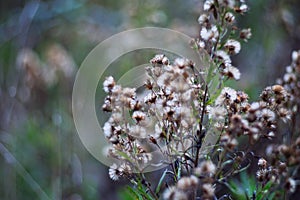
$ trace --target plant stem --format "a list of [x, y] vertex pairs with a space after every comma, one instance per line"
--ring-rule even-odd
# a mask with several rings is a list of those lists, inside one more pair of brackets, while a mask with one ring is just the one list
[[158, 200], [158, 197], [157, 196], [150, 186], [143, 173], [141, 173], [142, 182], [146, 184], [143, 184], [146, 186], [152, 197], [156, 200]]
[[203, 129], [203, 124], [204, 114], [206, 106], [206, 98], [208, 91], [208, 87], [206, 84], [205, 89], [205, 90], [203, 98], [202, 107], [201, 118], [199, 123], [200, 129], [198, 133], [197, 143], [197, 147], [195, 163], [194, 164], [196, 168], [198, 165], [200, 149], [201, 148], [202, 140], [205, 134], [202, 133]]

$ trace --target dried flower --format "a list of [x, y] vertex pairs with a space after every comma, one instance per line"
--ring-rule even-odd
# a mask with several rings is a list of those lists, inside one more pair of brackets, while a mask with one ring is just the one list
[[140, 111], [134, 111], [133, 115], [132, 113], [132, 118], [135, 119], [139, 124], [140, 121], [145, 120], [146, 114]]
[[267, 161], [265, 159], [261, 158], [258, 160], [258, 166], [263, 169], [265, 169], [267, 166]]
[[120, 171], [118, 170], [118, 166], [114, 163], [109, 169], [109, 176], [112, 180], [116, 181], [119, 180], [120, 176]]
[[108, 122], [107, 121], [104, 125], [103, 129], [104, 131], [104, 135], [108, 138], [110, 138], [112, 135], [112, 127], [110, 123]]
[[224, 87], [221, 92], [221, 93], [217, 99], [216, 98], [215, 104], [218, 105], [223, 105], [225, 102], [226, 101], [230, 102], [228, 103], [233, 103], [237, 98], [237, 92], [233, 89], [228, 87]]
[[285, 190], [286, 188], [289, 192], [294, 193], [296, 189], [296, 185], [297, 187], [296, 182], [294, 179], [290, 178], [289, 177], [285, 184]]
[[242, 14], [248, 11], [248, 6], [246, 4], [242, 4], [240, 7], [236, 7], [235, 10], [237, 13], [241, 13]]
[[207, 160], [202, 162], [201, 162], [199, 166], [200, 167], [195, 168], [194, 172], [195, 174], [195, 175], [199, 176], [206, 175], [210, 176], [214, 175], [216, 171], [216, 167], [211, 160]]
[[113, 77], [111, 76], [107, 77], [106, 77], [105, 81], [103, 83], [103, 88], [106, 93], [111, 92], [112, 88], [115, 86], [115, 82]]
[[251, 37], [252, 36], [251, 29], [249, 28], [247, 29], [242, 29], [240, 32], [240, 38], [247, 42]]
[[198, 23], [201, 25], [204, 25], [208, 23], [210, 18], [207, 14], [203, 14], [201, 15], [200, 15], [198, 19]]
[[203, 27], [201, 30], [200, 35], [202, 39], [206, 41], [211, 40], [212, 42], [216, 42], [217, 38], [219, 37], [219, 33], [217, 27], [214, 25], [210, 28]]
[[[209, 55], [207, 66], [208, 70], [198, 72], [194, 63], [190, 60], [183, 58], [175, 58], [173, 63], [164, 54], [159, 54], [150, 60], [151, 65], [145, 68], [149, 77], [145, 84], [147, 89], [142, 100], [138, 98], [135, 88], [123, 88], [115, 83], [113, 77], [107, 77], [103, 84], [104, 91], [108, 94], [104, 101], [103, 110], [111, 113], [109, 120], [103, 125], [104, 134], [110, 144], [106, 154], [111, 157], [121, 161], [122, 165], [113, 164], [109, 170], [110, 179], [117, 180], [123, 176], [129, 177], [142, 182], [154, 199], [159, 199], [144, 176], [136, 176], [133, 172], [141, 172], [149, 167], [165, 165], [165, 160], [172, 161], [177, 160], [165, 172], [167, 176], [174, 175], [163, 195], [163, 199], [216, 199], [215, 190], [219, 183], [239, 172], [245, 163], [259, 157], [256, 175], [258, 184], [263, 186], [271, 181], [270, 191], [274, 191], [278, 188], [284, 186], [290, 193], [295, 192], [297, 183], [290, 175], [296, 173], [292, 170], [300, 164], [300, 137], [297, 138], [298, 128], [290, 129], [289, 137], [277, 145], [271, 145], [267, 149], [268, 160], [254, 154], [251, 149], [239, 148], [238, 143], [239, 136], [248, 139], [249, 148], [262, 138], [269, 139], [280, 136], [282, 125], [278, 120], [289, 121], [293, 122], [283, 125], [296, 124], [298, 117], [300, 90], [300, 51], [293, 51], [292, 56], [292, 63], [287, 67], [282, 79], [275, 85], [266, 87], [260, 95], [260, 100], [252, 103], [248, 102], [248, 95], [242, 91], [237, 91], [229, 87], [224, 87], [224, 82], [230, 78], [239, 80], [241, 76], [240, 70], [232, 65], [231, 56], [238, 54], [241, 50], [240, 40], [247, 41], [251, 36], [251, 29], [242, 29], [234, 24], [236, 15], [245, 13], [249, 9], [244, 0], [205, 0], [204, 5], [204, 13], [197, 18], [200, 25], [199, 37], [193, 41], [193, 46], [200, 51], [206, 51]], [[210, 145], [209, 137], [215, 133], [220, 136], [216, 146], [217, 151], [208, 151], [208, 155], [202, 156], [200, 152], [204, 146]], [[239, 30], [239, 39], [235, 33]], [[140, 183], [134, 183], [138, 188]], [[150, 163], [155, 160], [159, 163]], [[218, 164], [217, 168], [214, 162]]]
[[217, 107], [209, 107], [207, 108], [209, 113], [209, 119], [211, 119], [215, 120], [220, 121], [224, 120], [227, 113], [226, 109], [224, 107], [220, 106], [215, 106]]
[[182, 190], [186, 190], [193, 189], [197, 188], [198, 184], [198, 178], [192, 175], [193, 176], [187, 177], [182, 177], [177, 183], [177, 188]]
[[218, 60], [219, 61], [223, 63], [225, 65], [231, 64], [231, 60], [229, 56], [226, 52], [222, 50], [219, 50], [215, 52], [215, 56]]
[[207, 183], [202, 185], [203, 198], [206, 199], [211, 199], [213, 196], [214, 198], [215, 188], [212, 184]]
[[178, 190], [177, 188], [173, 186], [174, 187], [169, 187], [168, 189], [164, 191], [163, 195], [163, 199], [168, 200], [188, 200], [188, 198], [186, 194], [182, 191]]
[[296, 63], [296, 65], [299, 65], [300, 63], [300, 51], [293, 51], [292, 54], [292, 62]]
[[224, 46], [230, 54], [234, 55], [239, 53], [241, 49], [241, 46], [239, 42], [235, 40], [231, 39], [227, 41]]
[[214, 6], [214, 0], [206, 0], [203, 7], [205, 11], [207, 11], [211, 10]]
[[156, 54], [154, 58], [150, 60], [150, 63], [155, 64], [161, 64], [168, 65], [169, 63], [169, 61], [167, 57], [163, 54]]
[[234, 78], [235, 80], [239, 80], [241, 75], [240, 71], [235, 67], [231, 66], [232, 65], [228, 65], [228, 67], [227, 65], [223, 71], [224, 75], [228, 76], [230, 78]]
[[266, 179], [268, 175], [268, 170], [266, 169], [261, 169], [257, 171], [256, 176], [259, 182], [261, 182], [266, 181]]
[[229, 23], [233, 23], [235, 21], [235, 17], [231, 12], [227, 12], [225, 15], [225, 20]]

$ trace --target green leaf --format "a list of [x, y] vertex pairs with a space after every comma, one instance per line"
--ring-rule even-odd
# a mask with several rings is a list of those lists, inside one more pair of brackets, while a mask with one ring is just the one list
[[271, 187], [273, 186], [273, 182], [269, 181], [264, 187], [259, 189], [257, 195], [257, 200], [262, 200], [267, 193], [269, 197], [269, 195], [268, 192]]
[[245, 200], [251, 199], [256, 190], [256, 182], [254, 177], [253, 176], [249, 176], [246, 172], [242, 172], [240, 175], [240, 180], [242, 181], [234, 180], [230, 180], [228, 185], [227, 186], [230, 190], [232, 194], [234, 197], [234, 199]]
[[147, 189], [142, 183], [140, 179], [138, 182], [138, 184], [136, 190], [143, 198], [143, 200], [153, 200], [154, 198], [146, 192], [147, 190]]
[[159, 193], [161, 186], [162, 183], [166, 175], [168, 170], [166, 169], [162, 175], [162, 177], [160, 179], [155, 191], [157, 195]]
[[176, 177], [177, 177], [177, 179], [178, 181], [181, 177], [181, 170], [182, 166], [180, 162], [179, 163], [179, 164]]
[[141, 196], [138, 191], [135, 189], [129, 186], [127, 186], [126, 189], [133, 197], [134, 199], [143, 200], [142, 194]]
[[207, 74], [206, 78], [205, 82], [206, 81], [208, 88], [208, 93], [210, 97], [207, 103], [207, 105], [210, 105], [214, 103], [216, 99], [220, 94], [223, 87], [222, 80], [220, 80], [217, 64], [212, 61], [208, 61], [208, 66], [210, 67], [206, 68], [206, 74]]
[[130, 157], [124, 152], [120, 151], [116, 151], [117, 154], [122, 157], [129, 161], [129, 162], [134, 163]]
[[229, 159], [229, 160], [223, 162], [221, 166], [222, 168], [229, 164], [233, 163], [233, 160]]

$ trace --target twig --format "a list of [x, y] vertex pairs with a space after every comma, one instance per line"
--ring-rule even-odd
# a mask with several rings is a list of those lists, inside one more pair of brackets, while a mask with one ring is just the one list
[[199, 123], [200, 129], [198, 133], [197, 145], [196, 158], [194, 164], [196, 168], [198, 165], [199, 155], [202, 142], [202, 138], [203, 139], [205, 135], [206, 134], [202, 133], [203, 128], [203, 124], [204, 114], [206, 106], [206, 98], [208, 91], [208, 87], [206, 84], [205, 89], [205, 91], [202, 104], [202, 109], [201, 118]]

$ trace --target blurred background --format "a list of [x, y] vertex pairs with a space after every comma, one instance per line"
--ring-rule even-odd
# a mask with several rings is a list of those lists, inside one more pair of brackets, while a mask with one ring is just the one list
[[[8, 1], [0, 0], [0, 166], [0, 199], [6, 200], [21, 199], [104, 199], [109, 200], [120, 199], [124, 195], [122, 188], [126, 182], [113, 183], [108, 176], [108, 169], [89, 154], [82, 144], [77, 134], [72, 117], [71, 101], [72, 89], [76, 73], [80, 65], [89, 52], [101, 41], [116, 33], [133, 28], [148, 26], [167, 27], [184, 33], [192, 37], [198, 37], [199, 31], [197, 19], [202, 9], [202, 0], [167, 0], [163, 1], [155, 0], [121, 0], [117, 1], [105, 0], [76, 0], [32, 1], [12, 0]], [[250, 10], [248, 14], [237, 19], [241, 27], [248, 27], [252, 29], [253, 38], [244, 45], [240, 54], [234, 58], [234, 65], [241, 69], [242, 75], [241, 81], [231, 84], [236, 88], [245, 90], [250, 94], [251, 100], [257, 99], [260, 91], [265, 87], [275, 82], [276, 78], [280, 77], [289, 63], [291, 52], [300, 48], [300, 0], [267, 0], [263, 1], [249, 1]], [[125, 64], [130, 67], [141, 61], [146, 64], [150, 57], [138, 55], [125, 58], [118, 65]], [[122, 69], [108, 72], [116, 76], [123, 74]], [[102, 104], [102, 100], [98, 100], [96, 107]]]

